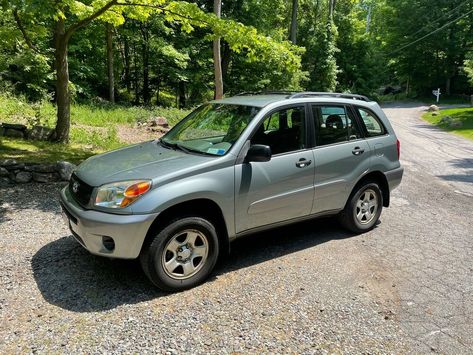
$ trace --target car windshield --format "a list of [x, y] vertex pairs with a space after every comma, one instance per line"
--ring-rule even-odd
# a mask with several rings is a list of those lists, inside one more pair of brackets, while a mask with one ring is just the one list
[[165, 145], [183, 150], [195, 152], [203, 154], [220, 156], [226, 154], [237, 140], [249, 123], [258, 112], [260, 108], [249, 106], [225, 104], [205, 104], [194, 111], [180, 122], [160, 140]]

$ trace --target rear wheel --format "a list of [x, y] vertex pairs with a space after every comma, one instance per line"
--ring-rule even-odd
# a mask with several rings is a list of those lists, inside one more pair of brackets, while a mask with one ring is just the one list
[[356, 233], [362, 233], [373, 229], [379, 219], [382, 210], [383, 202], [382, 192], [381, 191], [378, 184], [374, 182], [367, 182], [355, 188], [352, 194], [344, 209], [340, 214], [340, 222], [347, 229]]
[[173, 221], [155, 235], [144, 249], [140, 256], [140, 262], [145, 273], [156, 286], [166, 291], [179, 291], [193, 287], [204, 281], [212, 271], [218, 258], [219, 247], [216, 230], [212, 223], [202, 217], [187, 217]]

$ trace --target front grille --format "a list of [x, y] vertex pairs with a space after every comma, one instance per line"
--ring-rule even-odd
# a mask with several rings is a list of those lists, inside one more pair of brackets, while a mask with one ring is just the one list
[[88, 205], [90, 201], [92, 194], [93, 190], [93, 186], [91, 186], [79, 179], [74, 173], [71, 177], [69, 184], [69, 190], [74, 199], [78, 202], [84, 207]]

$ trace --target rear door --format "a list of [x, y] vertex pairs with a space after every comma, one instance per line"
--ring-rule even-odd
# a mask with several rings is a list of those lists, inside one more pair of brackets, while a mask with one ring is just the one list
[[312, 149], [308, 144], [307, 114], [305, 105], [294, 105], [278, 109], [267, 115], [251, 138], [251, 144], [261, 144], [270, 146], [273, 154], [270, 162], [252, 162], [235, 165], [235, 220], [237, 233], [262, 226], [309, 215], [312, 209], [313, 197], [314, 166]]
[[354, 185], [358, 180], [370, 168], [370, 148], [363, 136], [361, 128], [350, 106], [337, 104], [315, 104], [311, 106], [315, 132], [315, 147], [313, 151], [315, 164], [315, 177], [314, 181], [315, 195], [312, 213], [343, 209]]

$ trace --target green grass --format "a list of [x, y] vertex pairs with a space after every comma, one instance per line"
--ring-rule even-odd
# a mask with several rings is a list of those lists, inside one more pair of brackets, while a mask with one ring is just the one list
[[40, 163], [55, 162], [63, 160], [77, 164], [100, 151], [98, 151], [84, 148], [80, 145], [73, 144], [67, 145], [56, 143], [37, 141], [28, 141], [10, 138], [0, 137], [0, 159], [14, 159], [20, 162], [31, 162]]
[[[473, 140], [473, 108], [456, 108], [454, 109], [440, 110], [440, 115], [436, 116], [432, 115], [432, 113], [425, 113], [422, 117], [427, 121], [445, 130], [462, 136], [471, 140]], [[450, 123], [442, 122], [442, 117], [450, 116], [452, 118], [452, 122], [460, 122], [462, 127], [452, 127]]]
[[[166, 118], [170, 125], [174, 125], [187, 114], [191, 111], [174, 108], [152, 107], [141, 107], [139, 106], [129, 107], [106, 103], [76, 104], [71, 105], [71, 123], [100, 127], [107, 127], [116, 124], [132, 124], [138, 121], [144, 121], [152, 117], [162, 116]], [[56, 110], [54, 105], [48, 101], [44, 101], [36, 103], [29, 103], [23, 98], [19, 97], [15, 97], [9, 94], [0, 93], [0, 122], [32, 124], [36, 120], [35, 124], [39, 124], [50, 127], [54, 127], [56, 120]]]
[[[71, 117], [70, 144], [65, 145], [55, 143], [30, 141], [0, 137], [0, 159], [11, 158], [24, 162], [54, 162], [58, 160], [65, 160], [77, 163], [92, 155], [121, 147], [128, 143], [118, 140], [117, 125], [127, 125], [131, 127], [138, 121], [145, 121], [152, 117], [165, 117], [171, 126], [175, 124], [191, 111], [174, 108], [147, 107], [126, 107], [118, 105], [114, 105], [106, 103], [73, 104], [71, 108]], [[54, 105], [48, 101], [44, 101], [37, 103], [28, 103], [25, 99], [0, 92], [0, 123], [20, 123], [28, 126], [41, 125], [54, 128], [56, 120], [56, 110]]]

